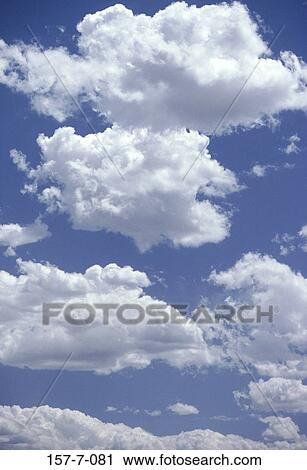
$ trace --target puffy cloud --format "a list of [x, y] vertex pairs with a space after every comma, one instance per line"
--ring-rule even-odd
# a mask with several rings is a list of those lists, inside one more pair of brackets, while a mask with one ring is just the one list
[[[43, 239], [49, 236], [48, 226], [44, 223], [38, 218], [33, 224], [23, 226], [15, 223], [6, 224], [0, 225], [0, 245], [5, 246], [11, 248], [15, 248], [19, 246], [34, 243]], [[7, 255], [14, 255], [14, 253], [9, 250]]]
[[255, 164], [252, 168], [250, 172], [253, 175], [257, 177], [264, 177], [267, 173], [268, 169], [272, 167], [268, 165], [265, 165]]
[[[209, 139], [195, 131], [182, 130], [153, 133], [145, 129], [135, 129], [129, 132], [117, 126], [113, 126], [102, 133], [88, 135], [84, 137], [77, 135], [72, 127], [59, 128], [51, 137], [40, 135], [38, 141], [42, 155], [42, 164], [35, 169], [31, 169], [23, 158], [22, 163], [29, 181], [25, 189], [31, 192], [37, 191], [39, 199], [46, 204], [49, 210], [57, 209], [69, 213], [74, 228], [94, 231], [103, 229], [132, 237], [138, 246], [143, 251], [166, 239], [172, 241], [175, 246], [198, 246], [209, 242], [218, 243], [230, 234], [230, 213], [208, 199], [212, 198], [225, 198], [228, 194], [238, 191], [240, 187], [234, 173], [225, 168], [212, 158], [206, 149]], [[203, 154], [196, 170], [191, 172], [186, 180], [183, 177], [190, 165], [205, 147]], [[116, 163], [126, 180], [121, 179], [107, 156], [106, 152]]]
[[10, 245], [4, 252], [4, 256], [7, 257], [16, 257], [17, 255], [15, 249], [13, 249]]
[[265, 440], [275, 441], [276, 440], [295, 441], [299, 441], [301, 438], [299, 434], [299, 428], [293, 421], [290, 417], [283, 417], [269, 416], [261, 419], [262, 422], [268, 425], [268, 427], [262, 434]]
[[[236, 435], [225, 435], [206, 429], [199, 429], [189, 432], [182, 432], [178, 435], [158, 437], [145, 431], [141, 428], [131, 428], [123, 424], [115, 424], [104, 423], [96, 419], [88, 416], [78, 411], [56, 409], [45, 406], [39, 407], [33, 415], [34, 408], [21, 408], [17, 406], [0, 406], [0, 448], [5, 449], [119, 449], [235, 449], [264, 449], [268, 447], [263, 443], [255, 441]], [[277, 446], [288, 448], [289, 444], [285, 441]], [[274, 443], [270, 443], [270, 447], [274, 448]]]
[[[72, 351], [73, 355], [65, 367], [70, 370], [87, 370], [105, 374], [118, 371], [126, 367], [143, 368], [155, 360], [160, 360], [179, 368], [208, 366], [220, 360], [218, 348], [208, 346], [204, 340], [201, 329], [194, 323], [168, 321], [167, 323], [150, 324], [155, 318], [147, 313], [141, 323], [130, 325], [120, 321], [115, 309], [109, 310], [107, 325], [101, 321], [108, 317], [97, 306], [96, 316], [92, 323], [76, 326], [66, 321], [60, 308], [58, 317], [50, 319], [50, 325], [42, 323], [42, 303], [58, 302], [66, 304], [78, 302], [94, 304], [135, 304], [145, 307], [152, 303], [164, 309], [171, 321], [176, 315], [164, 302], [159, 302], [144, 293], [144, 289], [151, 283], [145, 273], [134, 270], [130, 266], [122, 267], [112, 264], [103, 267], [96, 265], [89, 268], [83, 273], [68, 273], [52, 265], [19, 260], [20, 275], [14, 276], [5, 271], [0, 271], [0, 308], [1, 318], [0, 341], [0, 360], [2, 364], [40, 369], [59, 369]], [[81, 308], [72, 315], [80, 320], [88, 317], [88, 312]], [[138, 313], [134, 309], [125, 312], [125, 318], [135, 318]]]
[[260, 375], [273, 376], [283, 376], [291, 378], [307, 378], [307, 359], [306, 355], [307, 323], [306, 309], [307, 303], [307, 280], [299, 273], [294, 272], [285, 264], [280, 263], [270, 256], [253, 253], [247, 253], [231, 269], [217, 273], [214, 270], [209, 279], [219, 286], [224, 286], [229, 291], [235, 292], [235, 306], [246, 305], [259, 306], [262, 312], [268, 312], [271, 305], [273, 313], [273, 323], [269, 323], [264, 316], [261, 321], [248, 324], [228, 324], [227, 328], [221, 326], [216, 333], [223, 347], [227, 349], [230, 356], [238, 363], [237, 353], [242, 360], [251, 366], [256, 368]]
[[188, 415], [192, 415], [199, 414], [199, 410], [196, 407], [192, 405], [186, 404], [179, 402], [178, 402], [168, 406], [168, 410], [169, 410], [173, 413], [179, 415], [184, 415], [182, 416]]
[[[181, 2], [175, 2], [151, 17], [144, 14], [135, 15], [123, 5], [116, 5], [86, 16], [77, 26], [78, 34], [78, 54], [71, 54], [63, 47], [51, 48], [45, 51], [47, 59], [37, 46], [23, 44], [7, 45], [4, 41], [0, 41], [0, 82], [30, 97], [32, 105], [37, 111], [62, 121], [74, 111], [75, 105], [63, 86], [62, 81], [73, 97], [90, 103], [95, 110], [110, 121], [126, 126], [149, 127], [160, 129], [183, 127], [211, 132], [256, 64], [258, 65], [238, 101], [225, 119], [224, 129], [239, 125], [248, 127], [266, 122], [282, 110], [307, 109], [306, 83], [307, 79], [306, 65], [292, 52], [285, 51], [274, 59], [256, 24], [252, 19], [247, 8], [238, 2], [198, 7]], [[61, 80], [55, 74], [52, 67], [57, 71]]]
[[296, 154], [300, 152], [301, 151], [298, 145], [300, 143], [301, 139], [297, 134], [294, 134], [287, 139], [287, 145], [283, 148], [281, 149], [284, 153], [288, 155], [291, 154]]
[[243, 400], [249, 408], [259, 411], [271, 411], [271, 407], [269, 406], [268, 402], [272, 403], [272, 407], [278, 412], [299, 413], [307, 413], [307, 385], [304, 385], [301, 380], [289, 379], [278, 377], [273, 377], [266, 381], [260, 379], [258, 383], [250, 382], [249, 384], [247, 393], [235, 392], [235, 395], [238, 401]]

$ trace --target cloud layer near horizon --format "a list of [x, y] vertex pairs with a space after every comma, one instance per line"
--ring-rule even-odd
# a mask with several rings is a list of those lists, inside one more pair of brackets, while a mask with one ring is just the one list
[[[276, 439], [268, 445], [233, 434], [224, 435], [209, 429], [199, 429], [170, 436], [156, 436], [147, 432], [141, 428], [132, 428], [122, 424], [113, 424], [105, 423], [77, 411], [67, 409], [63, 410], [44, 406], [38, 408], [34, 414], [35, 408], [21, 408], [17, 406], [0, 406], [0, 448], [5, 449], [104, 449], [112, 450], [122, 449], [195, 449], [265, 449], [269, 448], [284, 449], [306, 448], [306, 436], [298, 436], [298, 429], [291, 420], [286, 421], [285, 426], [291, 424], [295, 433], [295, 442], [291, 444], [285, 440], [285, 430], [282, 425], [275, 422], [273, 418], [267, 422], [268, 426], [267, 437]], [[31, 421], [27, 423], [33, 414]]]

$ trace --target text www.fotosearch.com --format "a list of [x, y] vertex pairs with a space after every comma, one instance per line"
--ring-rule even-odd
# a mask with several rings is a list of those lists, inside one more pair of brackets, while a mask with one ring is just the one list
[[223, 453], [216, 456], [179, 456], [175, 454], [171, 455], [166, 455], [162, 453], [158, 456], [123, 456], [123, 464], [126, 466], [157, 466], [188, 466], [192, 465], [201, 466], [229, 466], [233, 465], [238, 466], [262, 466], [262, 460], [260, 456], [239, 456], [229, 457]]

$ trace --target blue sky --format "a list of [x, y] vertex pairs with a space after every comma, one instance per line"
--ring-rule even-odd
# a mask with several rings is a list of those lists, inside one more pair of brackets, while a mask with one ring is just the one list
[[[285, 256], [281, 256], [279, 244], [272, 241], [276, 234], [297, 234], [306, 223], [306, 116], [302, 110], [282, 111], [278, 116], [279, 122], [275, 127], [264, 126], [212, 137], [209, 148], [211, 156], [226, 168], [233, 171], [244, 188], [227, 196], [220, 206], [233, 209], [230, 235], [219, 243], [206, 243], [198, 247], [174, 246], [169, 242], [159, 244], [142, 253], [131, 238], [119, 233], [73, 229], [68, 214], [48, 213], [44, 205], [33, 196], [20, 193], [25, 181], [25, 175], [17, 169], [8, 154], [14, 147], [26, 154], [30, 165], [34, 168], [40, 161], [40, 154], [36, 139], [40, 132], [50, 137], [59, 126], [73, 126], [79, 135], [84, 136], [91, 132], [79, 111], [59, 124], [53, 117], [40, 114], [31, 109], [29, 97], [2, 85], [0, 91], [1, 108], [0, 115], [2, 128], [0, 143], [1, 162], [0, 183], [0, 224], [30, 225], [40, 214], [52, 235], [36, 243], [17, 247], [18, 258], [53, 264], [66, 272], [83, 272], [89, 267], [96, 264], [103, 266], [112, 263], [133, 268], [146, 273], [153, 282], [145, 291], [153, 297], [172, 303], [188, 302], [194, 308], [204, 297], [210, 299], [211, 304], [227, 296], [223, 287], [213, 285], [206, 280], [214, 268], [218, 272], [228, 270], [247, 252], [267, 254], [307, 277], [306, 253], [296, 247]], [[142, 370], [130, 368], [105, 376], [83, 371], [65, 371], [44, 402], [50, 407], [77, 410], [107, 422], [118, 423], [122, 422], [132, 427], [139, 426], [156, 435], [168, 435], [200, 428], [207, 428], [226, 434], [232, 433], [260, 441], [265, 426], [257, 417], [238, 406], [233, 397], [233, 391], [245, 389], [252, 378], [235, 369], [227, 370], [211, 367], [198, 373], [180, 370], [158, 361]], [[44, 48], [65, 46], [71, 54], [76, 52], [75, 28], [85, 15], [112, 6], [111, 1], [66, 1], [56, 0], [45, 2], [12, 0], [1, 5], [0, 25], [1, 37], [8, 44], [22, 41], [28, 45], [32, 40], [25, 26], [29, 24], [39, 39]], [[306, 3], [297, 0], [293, 2], [246, 2], [251, 14], [259, 14], [270, 31], [262, 33], [268, 43], [284, 23], [285, 27], [272, 49], [275, 57], [283, 50], [289, 50], [306, 60]], [[36, 406], [57, 371], [23, 369], [2, 364], [0, 368], [1, 380], [0, 403], [4, 405], [19, 405], [23, 408]], [[150, 16], [169, 5], [169, 1], [146, 2], [126, 1], [124, 5], [136, 14], [145, 13]], [[172, 414], [166, 407], [175, 402], [188, 403], [198, 408], [200, 414], [183, 416]], [[16, 276], [18, 272], [15, 257], [5, 256], [5, 248], [1, 247], [0, 257], [1, 269]], [[292, 135], [300, 136], [299, 153], [285, 154], [282, 150]], [[102, 120], [87, 103], [84, 108], [96, 130], [105, 130]], [[305, 413], [287, 413], [300, 428], [302, 434], [307, 434]], [[272, 166], [264, 177], [257, 177], [249, 172], [255, 164]], [[162, 410], [161, 416], [151, 417], [144, 410]], [[124, 410], [120, 413], [106, 411], [108, 405]], [[186, 2], [200, 6], [221, 2], [206, 2]], [[136, 414], [130, 411], [124, 411], [125, 407], [142, 410]], [[229, 416], [229, 421], [213, 418], [217, 416]], [[203, 161], [198, 161], [193, 171], [197, 172]], [[61, 25], [65, 26], [65, 32], [58, 30]]]

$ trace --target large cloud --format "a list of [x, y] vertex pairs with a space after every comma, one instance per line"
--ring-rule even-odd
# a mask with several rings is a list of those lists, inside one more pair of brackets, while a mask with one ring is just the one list
[[268, 404], [268, 400], [277, 412], [300, 413], [307, 413], [307, 385], [304, 385], [301, 380], [287, 379], [280, 377], [275, 377], [265, 381], [261, 379], [258, 383], [250, 382], [249, 384], [247, 393], [235, 392], [235, 395], [239, 402], [242, 399], [245, 405], [257, 411], [270, 411], [271, 409]]
[[220, 328], [221, 338], [230, 355], [238, 362], [237, 354], [249, 365], [255, 367], [260, 375], [273, 376], [284, 376], [290, 378], [307, 378], [307, 351], [306, 347], [307, 333], [307, 280], [302, 275], [291, 270], [289, 266], [280, 263], [270, 256], [264, 256], [254, 253], [247, 253], [233, 267], [226, 271], [211, 273], [210, 280], [232, 293], [232, 301], [237, 305], [250, 305], [259, 306], [263, 312], [269, 311], [269, 306], [273, 307], [273, 323], [269, 323], [263, 316], [261, 323], [241, 324], [230, 325], [226, 328]]
[[[35, 408], [27, 408], [23, 409], [18, 406], [0, 406], [0, 448], [5, 449], [129, 449], [195, 449], [256, 449], [279, 448], [306, 448], [306, 437], [297, 435], [297, 442], [291, 444], [286, 439], [285, 431], [274, 429], [274, 436], [277, 440], [268, 445], [233, 434], [225, 435], [206, 429], [198, 429], [188, 432], [182, 432], [178, 435], [158, 437], [147, 432], [140, 428], [131, 428], [123, 424], [112, 424], [104, 423], [94, 418], [85, 415], [78, 411], [56, 409], [45, 406], [38, 408], [34, 414]], [[269, 429], [273, 430], [273, 424], [269, 422]], [[297, 426], [295, 430], [297, 434]]]
[[63, 81], [73, 97], [90, 102], [92, 107], [111, 121], [125, 126], [150, 127], [163, 129], [177, 126], [203, 130], [210, 133], [258, 61], [258, 66], [240, 98], [225, 120], [225, 126], [250, 126], [262, 122], [283, 110], [306, 109], [307, 103], [306, 81], [307, 77], [306, 66], [293, 52], [282, 52], [279, 58], [274, 59], [246, 7], [237, 2], [232, 4], [206, 5], [202, 7], [190, 6], [183, 2], [175, 2], [151, 17], [144, 14], [135, 15], [123, 5], [116, 5], [86, 16], [78, 25], [78, 54], [73, 55], [63, 48], [53, 48], [46, 51], [47, 57], [60, 76], [60, 81], [37, 46], [24, 44], [8, 45], [2, 40], [0, 44], [0, 82], [29, 96], [33, 106], [38, 112], [53, 116], [62, 122], [76, 108], [63, 86]]
[[[59, 128], [51, 138], [40, 134], [38, 141], [42, 154], [42, 164], [35, 170], [29, 168], [21, 153], [18, 162], [22, 160], [24, 170], [30, 179], [30, 184], [26, 187], [30, 191], [38, 191], [39, 199], [47, 204], [49, 210], [58, 209], [65, 211], [69, 214], [75, 228], [91, 230], [105, 229], [132, 237], [142, 251], [166, 239], [171, 240], [175, 246], [197, 246], [209, 242], [219, 242], [228, 236], [230, 223], [228, 211], [208, 199], [217, 197], [221, 198], [240, 189], [234, 173], [224, 168], [205, 151], [196, 169], [190, 173], [188, 178], [183, 180], [184, 174], [202, 149], [208, 145], [208, 138], [195, 131], [178, 130], [161, 133], [152, 133], [145, 129], [136, 129], [129, 132], [117, 126], [113, 126], [102, 133], [88, 135], [84, 137], [77, 135], [72, 127]], [[104, 149], [116, 163], [125, 180], [121, 179], [108, 157]], [[18, 152], [11, 151], [14, 161]]]
[[[135, 271], [129, 266], [121, 268], [114, 263], [103, 267], [97, 265], [89, 268], [84, 273], [67, 273], [53, 266], [30, 262], [19, 261], [21, 275], [15, 276], [4, 271], [0, 271], [0, 308], [1, 318], [0, 341], [0, 360], [2, 364], [21, 367], [26, 366], [39, 369], [60, 368], [68, 355], [72, 352], [72, 356], [65, 368], [72, 370], [88, 370], [106, 374], [128, 367], [143, 368], [155, 360], [161, 360], [177, 368], [209, 366], [220, 360], [218, 351], [214, 345], [209, 349], [203, 338], [200, 328], [192, 323], [179, 323], [150, 324], [155, 318], [147, 314], [141, 323], [128, 325], [119, 320], [113, 308], [110, 312], [108, 325], [102, 323], [102, 311], [98, 309], [96, 317], [92, 323], [80, 326], [73, 325], [64, 320], [63, 315], [51, 319], [49, 325], [42, 325], [42, 304], [52, 302], [74, 303], [78, 302], [122, 304], [131, 303], [145, 306], [154, 303], [166, 308], [165, 304], [154, 300], [144, 293], [144, 288], [148, 287], [150, 283], [145, 273]], [[125, 313], [125, 317], [136, 318], [136, 310]], [[81, 308], [76, 314], [83, 318], [89, 316]], [[168, 311], [168, 315], [171, 319], [176, 313]]]

